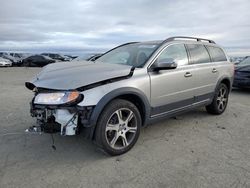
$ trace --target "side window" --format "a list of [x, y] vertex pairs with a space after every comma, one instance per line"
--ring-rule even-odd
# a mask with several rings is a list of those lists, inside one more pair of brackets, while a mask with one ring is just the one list
[[157, 60], [159, 62], [169, 61], [170, 58], [172, 62], [173, 60], [179, 66], [183, 65], [187, 65], [188, 63], [188, 59], [186, 49], [184, 45], [185, 44], [173, 44], [165, 49], [160, 55]]
[[226, 55], [225, 54], [222, 49], [218, 47], [208, 46], [207, 47], [209, 52], [211, 56], [213, 62], [223, 61], [227, 61]]
[[204, 45], [198, 44], [187, 44], [187, 48], [188, 48], [191, 60], [191, 62], [192, 64], [205, 63], [211, 62], [210, 57], [207, 50]]

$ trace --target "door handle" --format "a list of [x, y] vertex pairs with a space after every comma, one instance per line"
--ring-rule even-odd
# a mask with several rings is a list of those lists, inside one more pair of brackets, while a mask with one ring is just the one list
[[216, 68], [213, 68], [212, 71], [212, 73], [214, 73], [218, 72]]
[[190, 72], [186, 72], [184, 76], [187, 77], [192, 77], [192, 74]]

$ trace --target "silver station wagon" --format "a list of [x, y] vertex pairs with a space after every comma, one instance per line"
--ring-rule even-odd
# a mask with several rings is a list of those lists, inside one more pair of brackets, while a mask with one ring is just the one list
[[136, 42], [126, 43], [107, 52], [94, 62], [81, 61], [75, 62], [56, 63], [44, 67], [40, 73], [30, 81], [25, 83], [26, 87], [34, 92], [34, 97], [31, 102], [31, 116], [37, 118], [37, 126], [29, 127], [28, 132], [60, 133], [62, 135], [73, 135], [80, 134], [92, 140], [101, 148], [110, 155], [119, 155], [125, 153], [133, 147], [138, 139], [142, 127], [166, 117], [171, 117], [197, 107], [205, 106], [208, 113], [218, 115], [223, 113], [227, 107], [229, 93], [231, 89], [234, 72], [234, 66], [229, 61], [223, 50], [213, 40], [189, 37], [172, 37], [162, 41]]

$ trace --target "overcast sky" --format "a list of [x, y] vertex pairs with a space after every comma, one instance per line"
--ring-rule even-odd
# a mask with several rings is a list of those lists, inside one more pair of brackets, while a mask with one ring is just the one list
[[1, 2], [0, 9], [0, 50], [8, 51], [55, 52], [70, 52], [75, 53], [93, 51], [104, 51], [119, 44], [130, 41], [137, 41], [161, 39], [177, 35], [206, 37], [212, 39], [224, 47], [231, 53], [250, 53], [250, 0], [56, 0], [6, 0]]

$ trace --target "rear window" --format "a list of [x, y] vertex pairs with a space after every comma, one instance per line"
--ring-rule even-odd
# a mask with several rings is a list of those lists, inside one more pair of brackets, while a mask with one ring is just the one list
[[198, 44], [187, 44], [187, 48], [188, 48], [191, 60], [191, 62], [192, 64], [205, 63], [211, 62], [210, 57], [207, 50], [204, 45]]
[[227, 61], [226, 55], [225, 54], [222, 49], [218, 47], [208, 46], [207, 47], [211, 56], [213, 62], [223, 61]]

